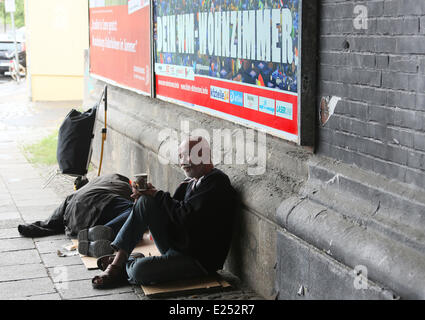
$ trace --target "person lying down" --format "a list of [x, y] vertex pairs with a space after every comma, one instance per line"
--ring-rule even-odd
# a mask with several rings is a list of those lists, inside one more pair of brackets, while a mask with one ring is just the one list
[[[125, 211], [132, 208], [135, 200], [131, 198], [132, 190], [128, 177], [115, 173], [94, 178], [80, 189], [67, 196], [63, 202], [56, 208], [50, 217], [43, 221], [39, 221], [29, 224], [23, 224], [18, 226], [18, 230], [21, 235], [25, 237], [41, 237], [55, 235], [64, 233], [71, 238], [77, 238], [79, 231], [98, 225], [104, 225], [123, 213]], [[118, 231], [121, 226], [117, 224], [112, 224]]]

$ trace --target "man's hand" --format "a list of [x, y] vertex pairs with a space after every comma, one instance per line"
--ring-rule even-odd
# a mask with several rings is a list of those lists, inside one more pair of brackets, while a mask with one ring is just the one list
[[134, 181], [132, 184], [132, 191], [131, 198], [135, 199], [136, 200], [142, 195], [155, 196], [155, 195], [157, 191], [155, 187], [150, 183], [147, 184], [148, 188], [148, 189], [141, 191], [137, 190], [137, 187]]
[[149, 188], [143, 191], [139, 191], [139, 193], [144, 195], [153, 196], [151, 197], [155, 196], [158, 190], [150, 183], [147, 184], [148, 187]]
[[131, 187], [132, 185], [132, 195], [131, 193], [130, 197], [136, 200], [141, 196], [141, 193], [137, 190], [137, 186], [135, 182], [133, 180]]

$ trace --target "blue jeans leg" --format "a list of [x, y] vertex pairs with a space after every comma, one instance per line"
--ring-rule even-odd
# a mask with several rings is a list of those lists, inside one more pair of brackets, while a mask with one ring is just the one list
[[111, 245], [116, 249], [121, 249], [130, 254], [142, 238], [144, 233], [149, 229], [151, 232], [157, 247], [162, 254], [166, 253], [170, 247], [168, 233], [169, 218], [165, 213], [160, 210], [153, 197], [147, 196], [141, 196], [135, 204], [131, 212], [123, 226], [118, 233]]
[[132, 209], [132, 207], [130, 207], [121, 212], [119, 216], [116, 217], [104, 225], [113, 229], [115, 234], [116, 235], [117, 235], [128, 218], [131, 213]]
[[170, 281], [201, 277], [208, 274], [196, 260], [188, 256], [182, 254], [170, 248], [166, 253], [160, 256], [155, 256], [133, 259], [135, 258], [130, 258], [126, 265], [126, 270], [129, 283], [136, 285], [151, 285]]
[[126, 269], [130, 283], [135, 284], [148, 284], [200, 276], [208, 274], [197, 261], [191, 257], [185, 255], [171, 248], [168, 235], [168, 231], [169, 219], [166, 213], [159, 209], [154, 199], [148, 196], [142, 196], [136, 203], [128, 218], [119, 232], [112, 244], [115, 249], [121, 249], [130, 254], [141, 239], [144, 233], [149, 229], [151, 232], [156, 245], [162, 256], [154, 256], [136, 259], [130, 258], [126, 265]]
[[122, 197], [116, 197], [111, 200], [109, 204], [105, 207], [101, 214], [100, 218], [96, 224], [99, 225], [104, 225], [110, 227], [114, 230], [116, 236], [127, 219], [130, 213], [133, 206], [133, 202]]

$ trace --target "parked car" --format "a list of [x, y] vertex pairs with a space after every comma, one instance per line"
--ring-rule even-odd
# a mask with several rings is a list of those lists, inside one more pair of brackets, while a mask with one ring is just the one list
[[[9, 71], [9, 67], [13, 60], [15, 53], [15, 45], [13, 39], [9, 36], [0, 36], [0, 74], [4, 74], [4, 73]], [[24, 42], [19, 41], [17, 42], [19, 61], [20, 65], [26, 68], [26, 50]]]

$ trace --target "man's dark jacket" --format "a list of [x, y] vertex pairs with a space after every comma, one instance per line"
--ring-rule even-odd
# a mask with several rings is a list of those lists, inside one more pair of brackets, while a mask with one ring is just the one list
[[161, 209], [165, 211], [170, 219], [170, 234], [175, 242], [175, 249], [198, 260], [207, 271], [212, 272], [222, 268], [231, 244], [233, 224], [237, 205], [235, 192], [227, 175], [216, 168], [203, 177], [198, 185], [194, 187], [196, 181], [192, 180], [183, 182], [177, 189], [172, 197], [168, 192], [158, 191], [154, 197]]
[[73, 237], [77, 236], [79, 231], [96, 225], [101, 217], [102, 212], [109, 203], [116, 197], [121, 197], [130, 200], [132, 191], [128, 178], [118, 174], [110, 174], [94, 178], [87, 184], [80, 189], [67, 196], [64, 200], [48, 219], [30, 224], [26, 225], [19, 225], [18, 230], [23, 236], [34, 237], [46, 236], [65, 232], [68, 236]]

